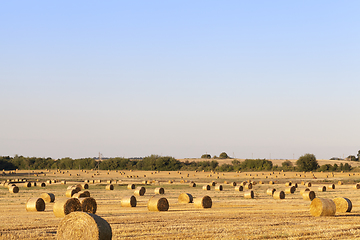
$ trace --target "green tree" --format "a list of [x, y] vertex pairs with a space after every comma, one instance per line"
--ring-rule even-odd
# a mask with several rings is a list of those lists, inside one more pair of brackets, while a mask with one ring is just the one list
[[203, 158], [211, 159], [211, 155], [209, 154], [204, 154], [200, 157]]
[[314, 154], [311, 154], [307, 153], [299, 158], [296, 162], [296, 164], [299, 170], [302, 171], [312, 171], [317, 169], [318, 167], [319, 169], [319, 165]]
[[225, 159], [229, 158], [227, 154], [228, 153], [222, 152], [219, 156], [220, 159]]
[[285, 169], [289, 169], [293, 167], [293, 165], [291, 161], [287, 160], [283, 162], [282, 163], [282, 167]]

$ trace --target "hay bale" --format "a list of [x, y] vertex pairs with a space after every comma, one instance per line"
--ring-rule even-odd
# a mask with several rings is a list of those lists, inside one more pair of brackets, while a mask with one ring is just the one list
[[45, 182], [41, 182], [40, 185], [40, 187], [46, 187], [46, 183]]
[[222, 191], [223, 190], [223, 186], [221, 185], [217, 185], [216, 187], [215, 185], [215, 190], [218, 191]]
[[273, 196], [273, 195], [276, 190], [277, 189], [272, 188], [268, 188], [270, 189], [267, 189], [266, 194], [272, 196]]
[[252, 189], [252, 183], [246, 183], [244, 187], [246, 187], [244, 188], [249, 190]]
[[287, 188], [286, 187], [285, 192], [287, 194], [293, 194], [296, 190], [295, 186], [292, 186]]
[[349, 199], [340, 197], [333, 199], [333, 200], [336, 206], [336, 212], [340, 212], [343, 213], [347, 212], [351, 212], [352, 208], [352, 203]]
[[61, 184], [63, 184], [63, 185], [67, 183], [64, 179], [63, 181], [62, 179]]
[[111, 227], [106, 220], [94, 214], [83, 212], [72, 212], [63, 218], [60, 223], [57, 230], [57, 240], [67, 240], [71, 239], [84, 240], [112, 240], [112, 231]]
[[79, 192], [80, 191], [76, 188], [74, 189], [68, 189], [65, 194], [66, 196], [66, 197], [70, 198], [75, 194]]
[[298, 184], [296, 183], [291, 184], [296, 188], [298, 188]]
[[178, 198], [178, 202], [181, 203], [191, 203], [193, 202], [193, 198], [191, 194], [185, 193], [181, 193]]
[[275, 183], [273, 181], [269, 181], [269, 184], [272, 185]]
[[22, 186], [27, 187], [31, 187], [31, 183], [30, 182], [26, 182], [22, 184], [24, 185]]
[[81, 204], [78, 198], [68, 198], [64, 199], [60, 199], [56, 201], [53, 207], [53, 211], [55, 216], [58, 217], [63, 217], [68, 214], [72, 212], [78, 211], [82, 211]]
[[26, 203], [26, 211], [31, 212], [44, 211], [45, 209], [45, 203], [43, 199], [41, 198], [29, 198]]
[[124, 196], [121, 200], [121, 207], [136, 207], [137, 203], [137, 201], [135, 196]]
[[210, 185], [205, 185], [201, 188], [204, 190], [210, 190]]
[[286, 181], [285, 186], [288, 187], [292, 186], [292, 182], [290, 181], [291, 182], [287, 182]]
[[90, 192], [88, 191], [81, 191], [77, 193], [76, 193], [71, 197], [75, 198], [85, 198], [90, 197]]
[[194, 183], [190, 183], [189, 186], [192, 187], [196, 187], [196, 183], [192, 182]]
[[108, 190], [114, 190], [114, 186], [112, 184], [108, 184], [108, 186], [107, 184], [105, 189]]
[[89, 189], [89, 185], [86, 183], [82, 183], [84, 184], [81, 184], [82, 189]]
[[331, 189], [335, 189], [335, 184], [331, 184], [327, 186], [329, 187], [327, 188]]
[[236, 182], [232, 182], [231, 181], [230, 186], [234, 186], [235, 187], [237, 185]]
[[316, 199], [316, 195], [314, 191], [304, 191], [302, 195], [304, 200], [308, 200], [312, 201], [315, 197]]
[[338, 185], [343, 185], [343, 182], [342, 181], [338, 181]]
[[147, 204], [147, 207], [149, 211], [167, 211], [169, 208], [169, 204], [167, 199], [163, 197], [154, 196], [150, 198]]
[[135, 189], [135, 184], [128, 184], [127, 187], [127, 189]]
[[326, 190], [326, 186], [320, 186], [319, 188], [318, 186], [318, 191], [321, 192], [325, 192]]
[[16, 186], [11, 186], [8, 188], [10, 193], [18, 193], [19, 192], [19, 188]]
[[305, 182], [305, 184], [303, 184], [307, 187], [311, 187], [311, 183], [309, 182]]
[[55, 195], [52, 193], [42, 193], [40, 197], [44, 200], [45, 204], [46, 203], [54, 202], [55, 200]]
[[164, 194], [165, 193], [164, 188], [160, 187], [159, 188], [155, 188], [154, 191], [155, 194]]
[[194, 206], [197, 208], [211, 208], [212, 206], [212, 201], [211, 197], [207, 196], [201, 196], [203, 197], [198, 197], [194, 199]]
[[358, 183], [357, 182], [354, 186], [353, 185], [354, 189], [360, 189], [360, 184]]
[[82, 211], [85, 212], [95, 214], [97, 210], [97, 204], [94, 198], [90, 197], [84, 197], [82, 198], [78, 198], [78, 199], [80, 202]]
[[211, 186], [215, 186], [216, 184], [215, 180], [214, 182], [213, 180], [210, 184]]
[[249, 191], [244, 192], [244, 198], [251, 199], [255, 198], [254, 197], [254, 192], [251, 190]]
[[321, 216], [334, 216], [336, 211], [336, 206], [333, 200], [329, 199], [319, 198], [314, 198], [311, 203], [310, 206], [310, 211], [311, 215], [316, 217]]
[[273, 194], [273, 198], [278, 200], [279, 199], [285, 199], [285, 195], [284, 191], [275, 191]]
[[304, 192], [309, 191], [311, 190], [309, 188], [305, 188], [305, 189], [300, 190], [300, 195], [302, 196]]
[[144, 195], [146, 191], [145, 187], [137, 187], [134, 192], [134, 195], [139, 196], [144, 196]]
[[34, 187], [38, 186], [37, 185], [37, 183], [35, 182], [31, 182], [31, 186]]

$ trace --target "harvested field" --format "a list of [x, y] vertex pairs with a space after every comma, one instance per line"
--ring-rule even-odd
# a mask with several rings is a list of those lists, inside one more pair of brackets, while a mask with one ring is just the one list
[[[28, 181], [45, 182], [50, 179], [60, 180], [56, 183], [49, 184], [45, 187], [35, 186], [28, 187], [18, 184], [20, 191], [16, 194], [10, 193], [7, 187], [0, 187], [0, 239], [27, 239], [31, 240], [40, 239], [56, 239], [56, 233], [62, 218], [55, 217], [53, 210], [54, 202], [46, 203], [45, 211], [39, 212], [27, 212], [25, 206], [26, 202], [29, 198], [40, 197], [43, 192], [51, 192], [56, 196], [55, 203], [58, 196], [63, 198], [68, 186], [79, 184], [88, 179], [103, 181], [96, 183], [89, 183], [89, 191], [97, 204], [96, 214], [107, 221], [111, 226], [113, 239], [289, 239], [360, 239], [360, 228], [357, 223], [360, 212], [360, 189], [354, 189], [354, 184], [360, 182], [360, 173], [340, 173], [334, 172], [334, 177], [328, 173], [313, 172], [313, 174], [289, 172], [285, 174], [278, 172], [260, 172], [238, 173], [233, 172], [217, 173], [185, 171], [180, 174], [176, 172], [126, 171], [122, 170], [122, 175], [115, 171], [98, 171], [97, 175], [91, 178], [95, 171], [82, 172], [74, 170], [69, 171], [66, 175], [52, 171], [43, 170], [43, 174], [39, 172], [30, 174], [26, 171], [18, 171], [14, 174], [9, 174], [2, 176], [1, 180], [22, 178]], [[316, 197], [328, 199], [341, 198], [346, 198], [352, 201], [352, 212], [338, 213], [330, 217], [313, 217], [310, 213], [310, 207], [311, 201], [305, 201], [299, 193], [305, 186], [299, 184], [303, 181], [312, 183], [310, 190], [316, 192]], [[203, 191], [202, 186], [212, 181], [221, 182], [234, 182], [238, 184], [247, 180], [256, 182], [263, 181], [265, 184], [256, 184], [251, 187], [255, 194], [254, 199], [244, 199], [244, 192], [234, 191], [234, 186], [229, 184], [223, 185], [223, 191], [216, 191], [213, 185], [209, 191]], [[160, 212], [148, 210], [147, 203], [159, 186], [165, 189], [164, 197], [169, 201], [169, 211]], [[126, 188], [131, 182], [142, 187], [145, 180], [150, 184], [146, 185], [146, 193], [142, 196], [137, 197], [136, 207], [121, 207], [121, 199], [126, 196], [132, 196], [135, 190]], [[195, 208], [193, 203], [179, 203], [178, 198], [180, 194], [185, 192], [192, 195], [195, 199], [207, 195], [212, 198], [212, 208]], [[267, 188], [273, 188], [277, 191], [286, 191], [285, 183], [290, 181], [299, 185], [294, 194], [287, 194], [285, 199], [279, 201], [266, 194]], [[336, 189], [328, 189], [325, 193], [317, 190], [321, 186], [337, 183], [342, 180], [343, 185], [336, 185]], [[107, 179], [116, 180], [114, 191], [106, 191]], [[196, 188], [188, 186], [191, 181], [197, 182]], [[269, 181], [274, 181], [274, 185], [268, 185]], [[60, 182], [66, 180], [66, 185]]]

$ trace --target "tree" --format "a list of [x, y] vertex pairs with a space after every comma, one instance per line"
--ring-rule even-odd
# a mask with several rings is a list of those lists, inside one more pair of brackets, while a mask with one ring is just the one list
[[211, 155], [209, 154], [204, 154], [200, 157], [203, 158], [211, 159]]
[[220, 159], [225, 159], [229, 158], [227, 154], [224, 152], [222, 152], [219, 156]]
[[282, 161], [282, 166], [284, 170], [287, 170], [292, 168], [293, 166], [292, 162], [288, 160], [287, 160], [283, 162]]
[[319, 167], [318, 163], [314, 154], [311, 154], [307, 153], [299, 158], [296, 162], [296, 164], [299, 170], [302, 171], [311, 171], [315, 170]]

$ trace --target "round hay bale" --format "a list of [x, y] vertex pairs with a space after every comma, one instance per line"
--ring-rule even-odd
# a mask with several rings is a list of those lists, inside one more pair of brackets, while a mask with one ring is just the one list
[[214, 182], [213, 180], [210, 184], [211, 186], [215, 186], [216, 184], [215, 180]]
[[275, 183], [273, 181], [269, 181], [269, 184], [272, 185]]
[[114, 190], [114, 186], [112, 184], [108, 184], [107, 186], [106, 184], [106, 190]]
[[19, 188], [16, 186], [11, 186], [8, 188], [10, 193], [18, 193], [19, 192]]
[[232, 182], [231, 181], [230, 186], [234, 186], [235, 187], [237, 185], [236, 182]]
[[358, 183], [357, 182], [354, 186], [353, 185], [354, 189], [360, 189], [360, 184]]
[[343, 213], [347, 212], [351, 212], [352, 208], [352, 203], [348, 198], [344, 198], [341, 197], [333, 199], [333, 200], [336, 206], [336, 212], [340, 212]]
[[144, 195], [146, 191], [145, 187], [137, 187], [134, 192], [134, 195], [139, 196], [144, 196]]
[[244, 188], [245, 186], [245, 189], [251, 190], [249, 189], [252, 189], [252, 183], [249, 183], [245, 184]]
[[45, 203], [43, 199], [41, 198], [29, 198], [26, 203], [26, 211], [31, 212], [44, 211], [45, 209]]
[[84, 240], [112, 240], [112, 231], [111, 227], [106, 220], [94, 214], [83, 212], [72, 212], [63, 218], [60, 223], [57, 230], [57, 240], [67, 240], [71, 239]]
[[31, 182], [31, 186], [34, 187], [38, 186], [37, 185], [37, 183], [35, 182]]
[[331, 189], [335, 189], [335, 184], [331, 184], [327, 186], [329, 187], [327, 188]]
[[201, 188], [204, 190], [210, 190], [210, 185], [205, 185]]
[[333, 200], [329, 199], [319, 198], [314, 198], [311, 203], [310, 206], [310, 211], [311, 215], [316, 217], [321, 216], [334, 216], [336, 211], [336, 206]]
[[78, 211], [82, 211], [81, 204], [78, 198], [68, 198], [64, 199], [60, 199], [56, 201], [53, 207], [53, 211], [55, 216], [60, 218], [72, 212]]
[[185, 193], [181, 193], [178, 198], [178, 202], [181, 203], [191, 203], [193, 202], [193, 198], [191, 194]]
[[270, 189], [267, 189], [266, 194], [267, 192], [267, 195], [273, 196], [273, 195], [276, 190], [277, 189], [272, 188], [268, 188]]
[[85, 212], [95, 214], [97, 210], [97, 204], [94, 198], [90, 197], [85, 197], [83, 198], [78, 198], [78, 199], [80, 202], [82, 211]]
[[137, 201], [135, 196], [124, 196], [121, 200], [121, 207], [136, 207], [137, 203]]
[[89, 185], [87, 183], [83, 183], [82, 185], [81, 183], [82, 189], [89, 189]]
[[311, 187], [311, 183], [309, 182], [305, 182], [305, 184], [303, 184], [307, 187]]
[[75, 194], [79, 192], [78, 189], [74, 188], [76, 189], [68, 189], [65, 194], [66, 196], [66, 197], [70, 198]]
[[25, 187], [31, 187], [31, 183], [30, 182], [26, 182], [22, 185]]
[[85, 198], [90, 197], [90, 192], [88, 191], [81, 191], [77, 193], [76, 193], [71, 197], [75, 198]]
[[63, 181], [62, 179], [61, 184], [66, 184], [67, 183], [64, 179]]
[[286, 187], [285, 192], [287, 194], [293, 194], [296, 190], [295, 186], [292, 186], [287, 188]]
[[237, 185], [239, 186], [235, 186], [235, 191], [243, 191], [243, 186], [241, 185]]
[[304, 193], [302, 195], [304, 200], [308, 200], [312, 201], [316, 196], [315, 192], [313, 191], [304, 191]]
[[127, 189], [135, 189], [135, 184], [128, 184], [127, 187]]
[[292, 186], [292, 182], [290, 181], [291, 182], [287, 182], [286, 181], [285, 186], [288, 187]]
[[273, 195], [273, 198], [278, 200], [279, 199], [285, 199], [285, 195], [284, 191], [275, 191]]
[[155, 194], [164, 194], [165, 193], [164, 188], [160, 187], [159, 188], [155, 188], [154, 191]]
[[217, 185], [216, 187], [215, 185], [215, 190], [218, 191], [222, 191], [223, 190], [223, 186], [221, 185]]
[[55, 200], [55, 195], [52, 193], [42, 193], [40, 197], [44, 200], [45, 204], [46, 203], [54, 202]]
[[46, 183], [45, 182], [41, 182], [40, 185], [40, 187], [46, 187]]
[[167, 211], [169, 208], [169, 204], [167, 199], [163, 197], [160, 197], [154, 196], [150, 198], [147, 204], [147, 207], [149, 211]]
[[343, 185], [343, 182], [342, 181], [338, 181], [338, 185]]
[[254, 193], [251, 189], [250, 191], [244, 192], [244, 198], [251, 199], [255, 198], [254, 197]]
[[194, 183], [190, 183], [189, 186], [192, 187], [196, 187], [196, 183], [192, 182]]
[[291, 184], [296, 188], [298, 188], [298, 184], [296, 183]]
[[318, 191], [321, 192], [325, 192], [326, 190], [326, 186], [320, 186], [319, 188], [318, 186]]
[[305, 189], [300, 190], [300, 195], [302, 196], [304, 192], [309, 191], [311, 190], [309, 188], [305, 188]]
[[212, 206], [212, 201], [211, 197], [207, 196], [201, 196], [203, 197], [198, 197], [194, 199], [194, 206], [197, 208], [211, 208]]

